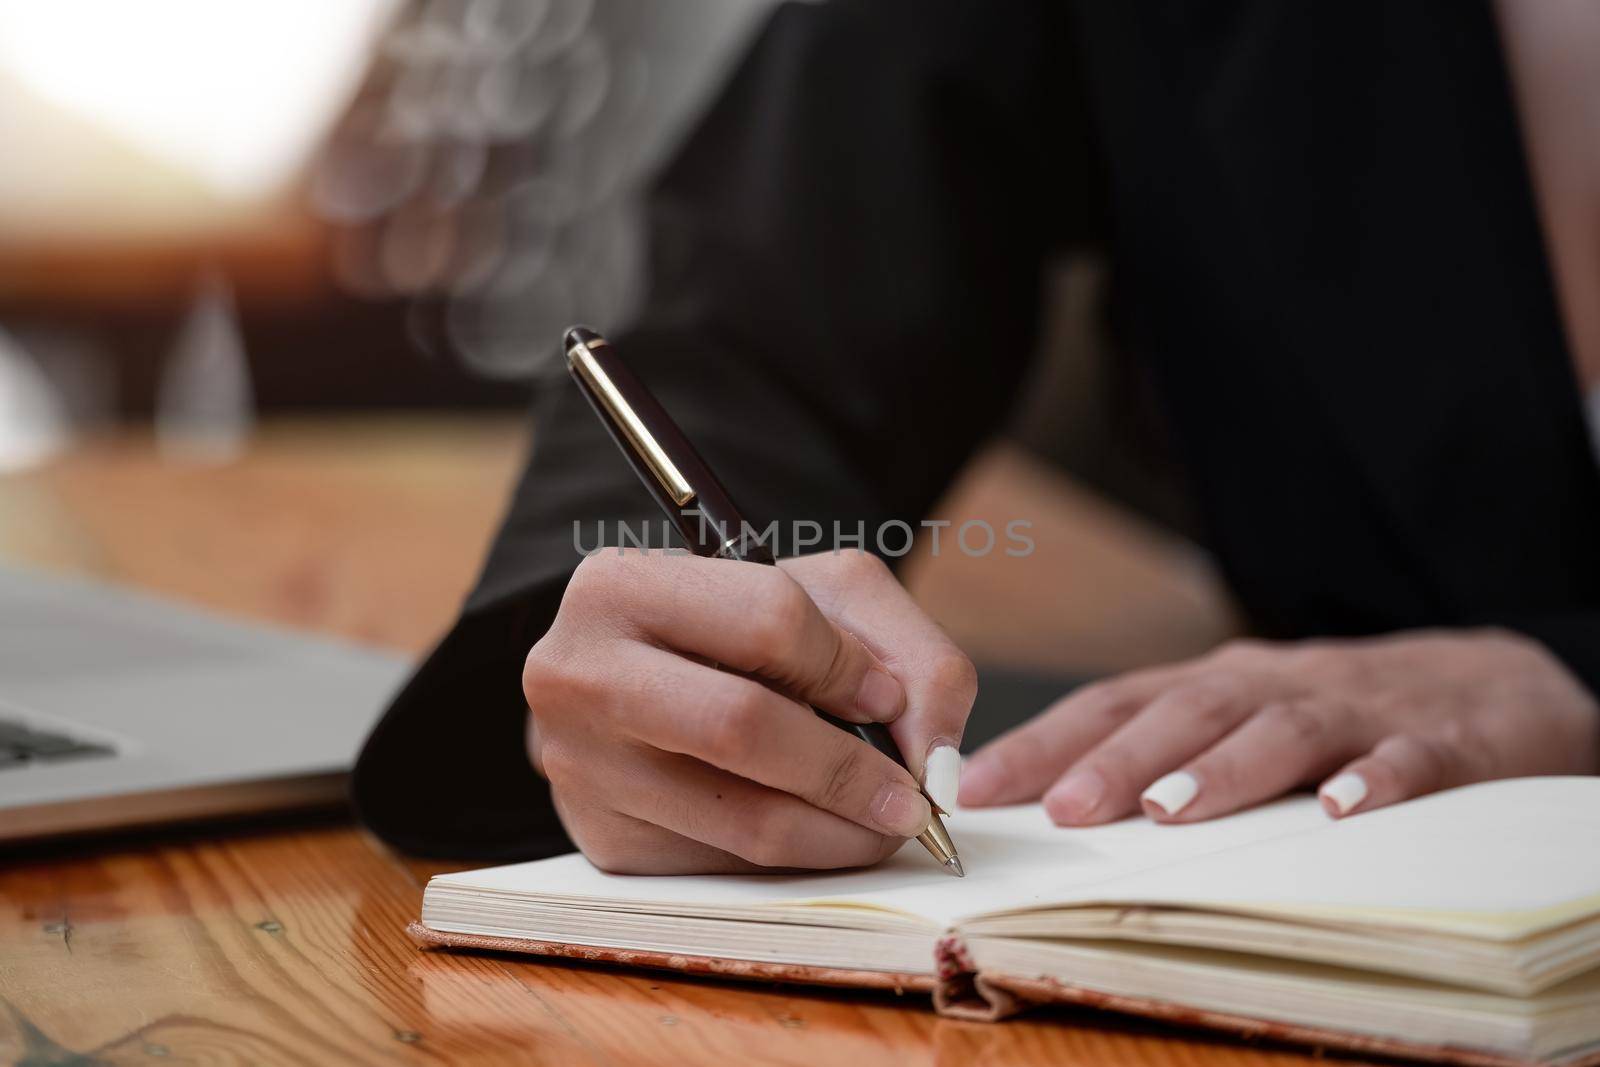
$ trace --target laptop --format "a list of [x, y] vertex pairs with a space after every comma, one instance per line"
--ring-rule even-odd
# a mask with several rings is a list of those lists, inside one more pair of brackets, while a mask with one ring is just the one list
[[104, 585], [0, 567], [0, 843], [182, 821], [242, 816], [343, 804], [347, 774], [367, 733], [409, 671], [409, 662], [397, 655], [236, 621]]

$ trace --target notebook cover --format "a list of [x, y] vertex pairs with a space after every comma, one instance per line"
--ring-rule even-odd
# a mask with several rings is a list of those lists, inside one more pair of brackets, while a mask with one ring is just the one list
[[1016, 977], [977, 972], [958, 937], [941, 938], [936, 955], [938, 975], [908, 974], [803, 966], [447, 932], [412, 921], [406, 931], [421, 947], [473, 949], [583, 960], [747, 980], [890, 990], [899, 993], [930, 994], [939, 1014], [974, 1021], [997, 1021], [1040, 1004], [1070, 1004], [1225, 1032], [1246, 1038], [1466, 1067], [1600, 1067], [1600, 1050], [1554, 1060], [1530, 1060], [1488, 1051], [1411, 1042], [1198, 1009], [1167, 1001], [1110, 994], [1049, 979]]

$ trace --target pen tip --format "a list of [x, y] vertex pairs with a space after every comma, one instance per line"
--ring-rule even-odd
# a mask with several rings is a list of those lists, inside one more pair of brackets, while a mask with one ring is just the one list
[[959, 857], [952, 856], [946, 863], [947, 868], [953, 872], [958, 877], [964, 877], [964, 870]]

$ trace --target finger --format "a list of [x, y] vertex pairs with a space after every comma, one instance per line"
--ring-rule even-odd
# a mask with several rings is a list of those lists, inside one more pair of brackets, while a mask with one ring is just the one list
[[905, 694], [905, 708], [889, 727], [912, 772], [945, 811], [954, 808], [960, 773], [959, 744], [977, 692], [977, 674], [970, 660], [920, 607], [881, 560], [867, 552], [832, 552], [786, 560], [781, 564], [829, 618], [848, 631], [858, 635], [900, 683]]
[[960, 799], [962, 804], [976, 807], [1017, 803], [1036, 799], [1068, 767], [1117, 728], [1158, 693], [1167, 675], [1157, 672], [1140, 672], [1078, 689], [1035, 718], [989, 742], [970, 758], [964, 771]]
[[656, 552], [602, 552], [585, 560], [573, 582], [592, 583], [598, 576], [610, 596], [619, 588], [628, 590], [623, 608], [633, 626], [652, 641], [766, 679], [799, 698], [851, 722], [892, 721], [905, 707], [905, 693], [897, 677], [858, 638], [825, 617], [800, 585], [777, 567]]
[[530, 712], [525, 718], [525, 730], [524, 735], [525, 749], [528, 755], [530, 763], [541, 777], [546, 777], [542, 759], [542, 746], [536, 717]]
[[655, 752], [631, 769], [628, 786], [614, 801], [614, 809], [763, 868], [829, 869], [863, 866], [878, 862], [897, 849], [904, 839], [880, 834], [808, 804], [793, 795], [769, 788], [683, 756]]
[[609, 810], [593, 810], [574, 818], [558, 793], [552, 797], [569, 836], [590, 862], [603, 871], [615, 874], [657, 875], [755, 873], [764, 869], [744, 859], [623, 813]]
[[1092, 825], [1117, 820], [1139, 809], [1139, 795], [1158, 777], [1192, 759], [1241, 722], [1265, 695], [1255, 683], [1215, 680], [1186, 682], [1162, 693], [1079, 760], [1044, 794], [1043, 803], [1052, 820], [1061, 825]]
[[1271, 703], [1250, 715], [1244, 722], [1182, 768], [1158, 779], [1143, 792], [1140, 801], [1147, 816], [1161, 822], [1193, 822], [1212, 818], [1260, 803], [1316, 779], [1354, 754], [1354, 736], [1351, 719], [1343, 705], [1307, 699]]
[[919, 835], [929, 824], [932, 810], [908, 771], [858, 738], [818, 718], [809, 707], [744, 677], [691, 662], [659, 649], [647, 649], [644, 663], [658, 695], [645, 695], [648, 712], [628, 714], [623, 723], [633, 736], [654, 748], [690, 756], [733, 774], [790, 794], [817, 808], [874, 831], [903, 838]]
[[1346, 765], [1319, 787], [1319, 798], [1328, 814], [1338, 817], [1371, 810], [1477, 779], [1484, 776], [1473, 771], [1468, 747], [1462, 744], [1462, 737], [1441, 732], [1429, 734], [1397, 734], [1384, 738], [1367, 754]]

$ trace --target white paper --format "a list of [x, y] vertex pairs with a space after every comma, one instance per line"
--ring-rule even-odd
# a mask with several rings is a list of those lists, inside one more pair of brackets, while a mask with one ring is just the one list
[[1053, 825], [1038, 805], [959, 812], [946, 822], [968, 873], [964, 879], [948, 874], [914, 841], [884, 863], [871, 869], [800, 875], [623, 876], [603, 874], [577, 854], [522, 864], [442, 876], [434, 883], [553, 898], [640, 902], [668, 914], [674, 905], [737, 907], [791, 905], [806, 902], [875, 907], [914, 915], [942, 928], [969, 914], [1053, 903], [1100, 882], [1191, 857], [1321, 826], [1328, 820], [1312, 797], [1298, 797], [1236, 816], [1190, 827], [1160, 826], [1141, 817], [1102, 827], [1068, 830]]
[[1326, 817], [1313, 797], [1295, 797], [1227, 818], [1183, 826], [1160, 825], [1139, 817], [1105, 827], [1065, 829], [1052, 825], [1039, 806], [959, 812], [948, 823], [969, 875], [962, 880], [942, 872], [915, 842], [877, 868], [811, 875], [642, 877], [607, 875], [577, 855], [438, 877], [434, 884], [551, 899], [621, 902], [652, 913], [699, 913], [812, 903], [885, 909], [944, 927], [976, 914], [1021, 908], [1094, 902], [1158, 902], [1193, 905], [1422, 910], [1499, 917], [1600, 897], [1600, 777], [1549, 777], [1483, 783], [1336, 822]]
[[1515, 938], [1580, 917], [1578, 912], [1600, 912], [1600, 777], [1542, 777], [1500, 781], [1461, 788], [1331, 823], [1311, 833], [1260, 843], [1193, 860], [1165, 872], [1143, 871], [1099, 888], [1117, 902], [1155, 902], [1315, 911], [1490, 937]]

